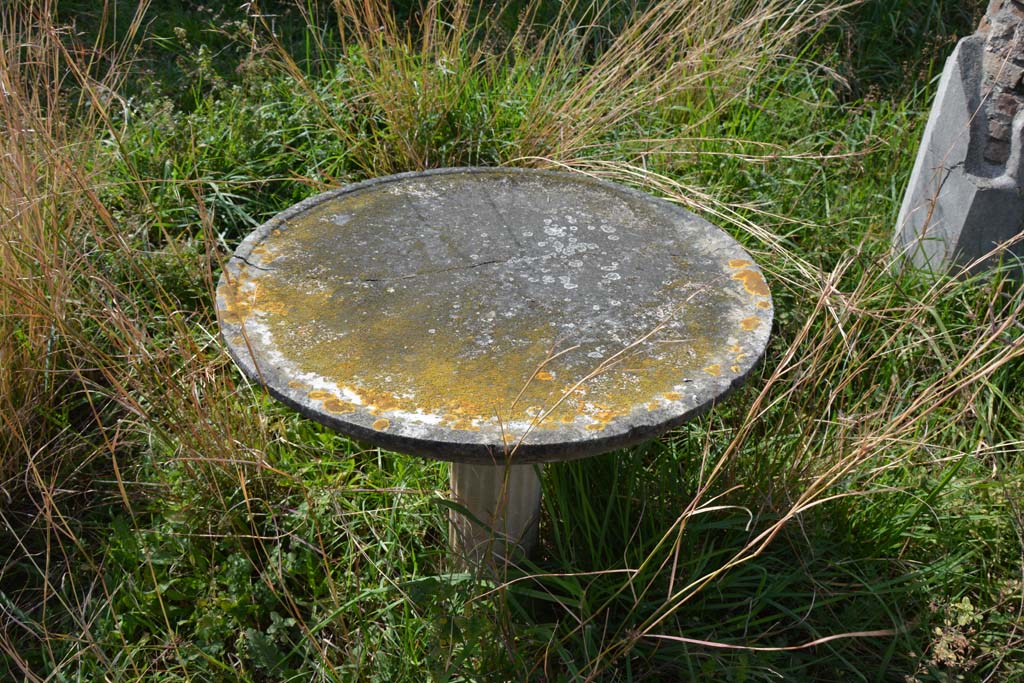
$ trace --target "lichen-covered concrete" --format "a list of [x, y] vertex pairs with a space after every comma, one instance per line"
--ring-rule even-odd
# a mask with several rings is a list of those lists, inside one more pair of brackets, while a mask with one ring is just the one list
[[760, 269], [731, 237], [694, 214], [645, 194], [576, 174], [508, 169], [449, 169], [376, 179], [313, 197], [274, 218], [247, 237], [227, 264], [218, 287], [217, 308], [228, 349], [243, 371], [297, 410], [341, 432], [390, 449], [470, 463], [537, 462], [587, 456], [650, 438], [702, 411], [743, 381], [764, 352], [772, 322], [772, 299]]

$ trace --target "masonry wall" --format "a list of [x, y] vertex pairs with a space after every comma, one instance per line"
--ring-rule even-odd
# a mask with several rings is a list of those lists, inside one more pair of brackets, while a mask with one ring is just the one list
[[985, 99], [984, 112], [988, 125], [988, 135], [983, 152], [984, 161], [1003, 166], [1009, 157], [1012, 120], [1017, 111], [1024, 105], [1024, 3], [1017, 0], [992, 0], [976, 34], [985, 37], [981, 94]]

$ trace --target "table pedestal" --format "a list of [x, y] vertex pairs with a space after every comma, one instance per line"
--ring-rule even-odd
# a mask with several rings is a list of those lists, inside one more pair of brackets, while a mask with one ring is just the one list
[[529, 554], [536, 545], [538, 524], [540, 516], [541, 486], [539, 477], [540, 465], [477, 465], [461, 463], [451, 463], [451, 488], [455, 502], [465, 507], [471, 515], [489, 527], [485, 529], [457, 511], [450, 511], [450, 541], [456, 555], [474, 564], [490, 558], [500, 561], [513, 558], [517, 553]]

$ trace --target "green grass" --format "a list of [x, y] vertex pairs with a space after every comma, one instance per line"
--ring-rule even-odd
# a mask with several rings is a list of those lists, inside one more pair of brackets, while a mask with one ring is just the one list
[[[1011, 680], [1024, 674], [1024, 516], [1020, 502], [1024, 486], [1024, 295], [1006, 270], [960, 280], [902, 271], [888, 252], [893, 223], [929, 106], [931, 84], [954, 37], [973, 30], [981, 4], [868, 2], [838, 12], [822, 3], [713, 2], [510, 5], [499, 17], [457, 1], [374, 16], [381, 3], [277, 3], [252, 9], [153, 2], [133, 26], [134, 3], [112, 3], [106, 19], [93, 5], [36, 1], [0, 11], [1, 152], [0, 178], [0, 679], [34, 681], [892, 681]], [[770, 276], [777, 322], [761, 373], [711, 413], [639, 448], [545, 468], [541, 546], [532, 561], [500, 575], [454, 569], [447, 548], [447, 465], [357, 445], [280, 406], [233, 368], [220, 346], [210, 296], [223, 259], [255, 224], [319, 189], [389, 172], [458, 164], [559, 166], [628, 183], [703, 212], [745, 244]]]

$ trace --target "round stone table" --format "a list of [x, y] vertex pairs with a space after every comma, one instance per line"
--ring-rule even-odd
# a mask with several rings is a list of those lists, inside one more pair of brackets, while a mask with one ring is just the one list
[[735, 240], [706, 221], [666, 201], [585, 175], [533, 170], [465, 168], [386, 176], [318, 195], [279, 214], [246, 237], [226, 265], [217, 290], [217, 312], [226, 347], [243, 372], [297, 411], [353, 438], [391, 450], [452, 461], [452, 496], [470, 515], [452, 513], [451, 536], [456, 550], [465, 556], [507, 555], [512, 544], [528, 549], [535, 543], [540, 506], [539, 464], [589, 456], [649, 439], [704, 411], [744, 381], [764, 353], [772, 322], [772, 298], [761, 271]]

